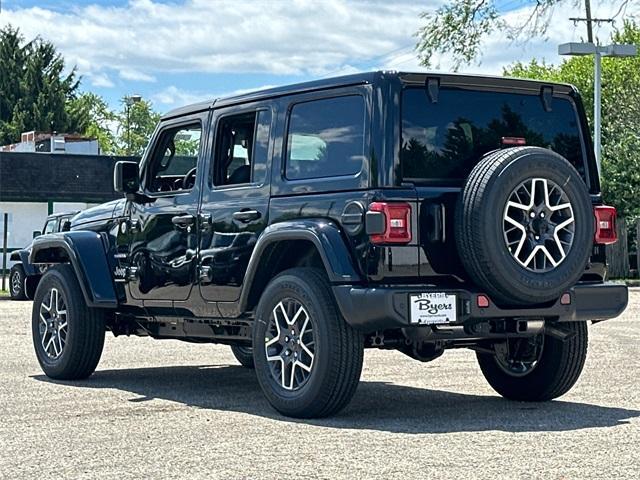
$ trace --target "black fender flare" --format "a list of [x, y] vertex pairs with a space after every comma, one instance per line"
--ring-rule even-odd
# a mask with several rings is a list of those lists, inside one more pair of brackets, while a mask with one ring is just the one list
[[10, 260], [21, 264], [23, 269], [26, 276], [32, 276], [39, 275], [39, 272], [34, 265], [29, 262], [29, 251], [26, 249], [21, 249], [11, 253]]
[[239, 301], [239, 309], [241, 313], [246, 310], [252, 286], [262, 257], [267, 247], [276, 242], [288, 240], [306, 240], [311, 242], [317, 249], [324, 265], [329, 281], [333, 284], [356, 284], [362, 281], [361, 276], [355, 268], [351, 254], [339, 228], [335, 223], [329, 220], [320, 218], [321, 219], [304, 219], [279, 222], [268, 226], [259, 237], [257, 241], [248, 264]]
[[40, 236], [34, 240], [29, 258], [29, 262], [35, 265], [40, 264], [51, 264], [70, 263], [75, 272], [87, 305], [91, 307], [113, 308], [117, 307], [118, 303], [112, 277], [106, 255], [104, 243], [100, 235], [94, 232], [86, 231], [71, 231]]

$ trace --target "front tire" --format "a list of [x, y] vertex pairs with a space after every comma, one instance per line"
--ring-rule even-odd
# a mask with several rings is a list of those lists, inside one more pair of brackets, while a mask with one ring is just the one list
[[348, 404], [356, 390], [361, 373], [364, 347], [362, 335], [347, 324], [339, 312], [324, 272], [311, 268], [295, 268], [283, 272], [270, 282], [262, 295], [256, 311], [256, 321], [253, 334], [254, 362], [259, 383], [269, 403], [283, 415], [300, 418], [316, 418], [329, 416], [338, 412]]
[[239, 345], [231, 345], [231, 350], [234, 356], [239, 363], [244, 367], [250, 369], [254, 369], [253, 349], [250, 347]]
[[23, 266], [20, 264], [16, 264], [10, 269], [9, 283], [10, 295], [13, 300], [24, 300], [28, 298], [25, 291], [25, 274]]
[[[569, 337], [563, 340], [547, 335], [542, 338], [540, 355], [532, 362], [506, 362], [496, 354], [484, 353], [478, 353], [477, 357], [481, 370], [488, 382], [496, 392], [506, 398], [513, 400], [534, 402], [551, 400], [568, 392], [578, 380], [586, 360], [588, 339], [587, 327], [586, 322], [570, 322], [562, 324], [564, 330], [568, 333]], [[527, 363], [531, 366], [527, 372]]]
[[87, 378], [94, 372], [102, 353], [105, 335], [104, 315], [102, 311], [87, 306], [74, 271], [69, 264], [55, 266], [48, 270], [41, 280], [35, 294], [32, 313], [32, 328], [33, 342], [37, 358], [44, 373], [51, 378], [63, 380], [74, 380]]

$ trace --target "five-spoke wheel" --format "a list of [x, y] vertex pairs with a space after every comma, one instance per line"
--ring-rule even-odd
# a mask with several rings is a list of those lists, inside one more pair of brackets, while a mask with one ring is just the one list
[[23, 300], [27, 298], [25, 286], [25, 273], [24, 269], [22, 265], [18, 263], [13, 266], [10, 271], [10, 279], [9, 284], [11, 298], [14, 300]]
[[302, 304], [292, 298], [285, 298], [274, 307], [269, 319], [268, 334], [265, 340], [265, 346], [272, 376], [287, 390], [295, 390], [301, 388], [309, 378], [312, 370], [314, 358], [314, 351], [313, 322], [310, 316]]
[[341, 410], [349, 401], [355, 392], [361, 372], [363, 355], [363, 337], [343, 319], [335, 302], [326, 276], [322, 270], [310, 268], [295, 268], [283, 272], [271, 281], [263, 293], [256, 310], [256, 320], [253, 333], [254, 360], [258, 381], [269, 402], [280, 412], [289, 416], [307, 418], [329, 416]]
[[62, 355], [67, 339], [67, 328], [68, 326], [66, 305], [64, 297], [57, 288], [51, 286], [40, 305], [39, 310], [39, 331], [42, 348], [48, 357], [54, 360], [58, 358]]
[[521, 183], [513, 190], [505, 207], [503, 216], [504, 222], [504, 238], [508, 248], [514, 259], [525, 268], [537, 273], [546, 272], [555, 268], [564, 260], [573, 244], [575, 227], [573, 209], [571, 203], [563, 189], [553, 181], [543, 178], [532, 178]]

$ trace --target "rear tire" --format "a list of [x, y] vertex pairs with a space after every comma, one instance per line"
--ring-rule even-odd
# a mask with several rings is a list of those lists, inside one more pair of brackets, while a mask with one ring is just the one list
[[231, 350], [233, 354], [236, 359], [244, 368], [254, 369], [253, 349], [251, 347], [235, 345], [231, 345]]
[[23, 300], [28, 299], [25, 290], [25, 281], [26, 275], [23, 266], [20, 264], [16, 264], [11, 267], [9, 279], [9, 285], [10, 295], [13, 300]]
[[339, 312], [325, 274], [321, 270], [312, 268], [295, 268], [283, 272], [271, 281], [262, 295], [256, 311], [256, 321], [253, 333], [254, 360], [258, 381], [269, 403], [283, 415], [300, 418], [315, 418], [333, 415], [346, 406], [355, 392], [361, 373], [364, 347], [363, 336], [347, 324]]
[[522, 401], [547, 401], [558, 397], [568, 392], [577, 381], [582, 371], [586, 359], [588, 339], [587, 327], [586, 322], [570, 322], [562, 324], [564, 330], [568, 331], [571, 336], [564, 341], [545, 334], [542, 351], [536, 364], [528, 374], [510, 374], [500, 364], [495, 354], [478, 353], [477, 357], [481, 370], [488, 382], [496, 392], [508, 399]]
[[87, 306], [74, 271], [69, 264], [51, 267], [42, 278], [35, 293], [32, 314], [32, 326], [33, 342], [37, 358], [44, 373], [51, 378], [63, 380], [75, 380], [87, 378], [93, 373], [99, 361], [103, 348], [105, 335], [104, 312]]

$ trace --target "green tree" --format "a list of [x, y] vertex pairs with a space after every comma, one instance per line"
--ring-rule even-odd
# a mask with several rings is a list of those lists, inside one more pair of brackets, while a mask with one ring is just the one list
[[59, 131], [78, 131], [79, 121], [67, 108], [71, 102], [75, 100], [79, 83], [75, 68], [68, 72], [65, 68], [65, 62], [52, 43], [37, 38], [27, 42], [17, 29], [7, 26], [0, 30], [0, 144], [12, 143], [19, 140], [21, 132], [26, 130]]
[[[602, 69], [602, 171], [601, 180], [603, 192], [606, 201], [616, 206], [622, 216], [633, 218], [640, 216], [640, 139], [640, 55], [632, 58], [603, 58]], [[533, 60], [528, 64], [517, 63], [504, 70], [504, 75], [569, 83], [577, 86], [584, 99], [585, 109], [591, 122], [593, 115], [593, 57], [573, 57], [556, 66]], [[614, 33], [611, 40], [616, 43], [628, 43], [640, 45], [640, 26], [632, 22], [625, 22], [623, 27]]]
[[85, 92], [80, 94], [74, 99], [70, 101], [68, 108], [71, 115], [77, 119], [79, 130], [85, 136], [97, 139], [100, 147], [100, 152], [104, 154], [116, 154], [117, 139], [114, 130], [117, 126], [118, 122], [118, 115], [112, 111], [102, 97], [94, 93]]
[[[453, 65], [456, 70], [463, 65], [469, 64], [481, 57], [481, 45], [484, 38], [497, 33], [506, 34], [507, 38], [513, 41], [526, 41], [533, 38], [544, 37], [557, 7], [582, 7], [585, 18], [591, 18], [590, 0], [537, 0], [529, 2], [533, 7], [529, 16], [521, 23], [508, 23], [501, 17], [497, 0], [451, 0], [433, 12], [425, 12], [421, 14], [424, 24], [416, 34], [418, 40], [416, 48], [422, 64], [428, 67], [432, 66], [434, 56], [441, 54], [449, 54], [453, 61]], [[613, 4], [618, 7], [615, 17], [624, 14], [638, 13], [640, 9], [640, 0], [614, 0]], [[593, 34], [590, 24], [587, 23], [587, 40], [593, 43]]]
[[116, 153], [123, 155], [134, 155], [139, 156], [143, 154], [145, 149], [156, 126], [160, 119], [160, 114], [154, 111], [152, 105], [149, 101], [143, 100], [132, 104], [127, 114], [126, 98], [122, 98], [122, 110], [118, 115], [118, 130]]

